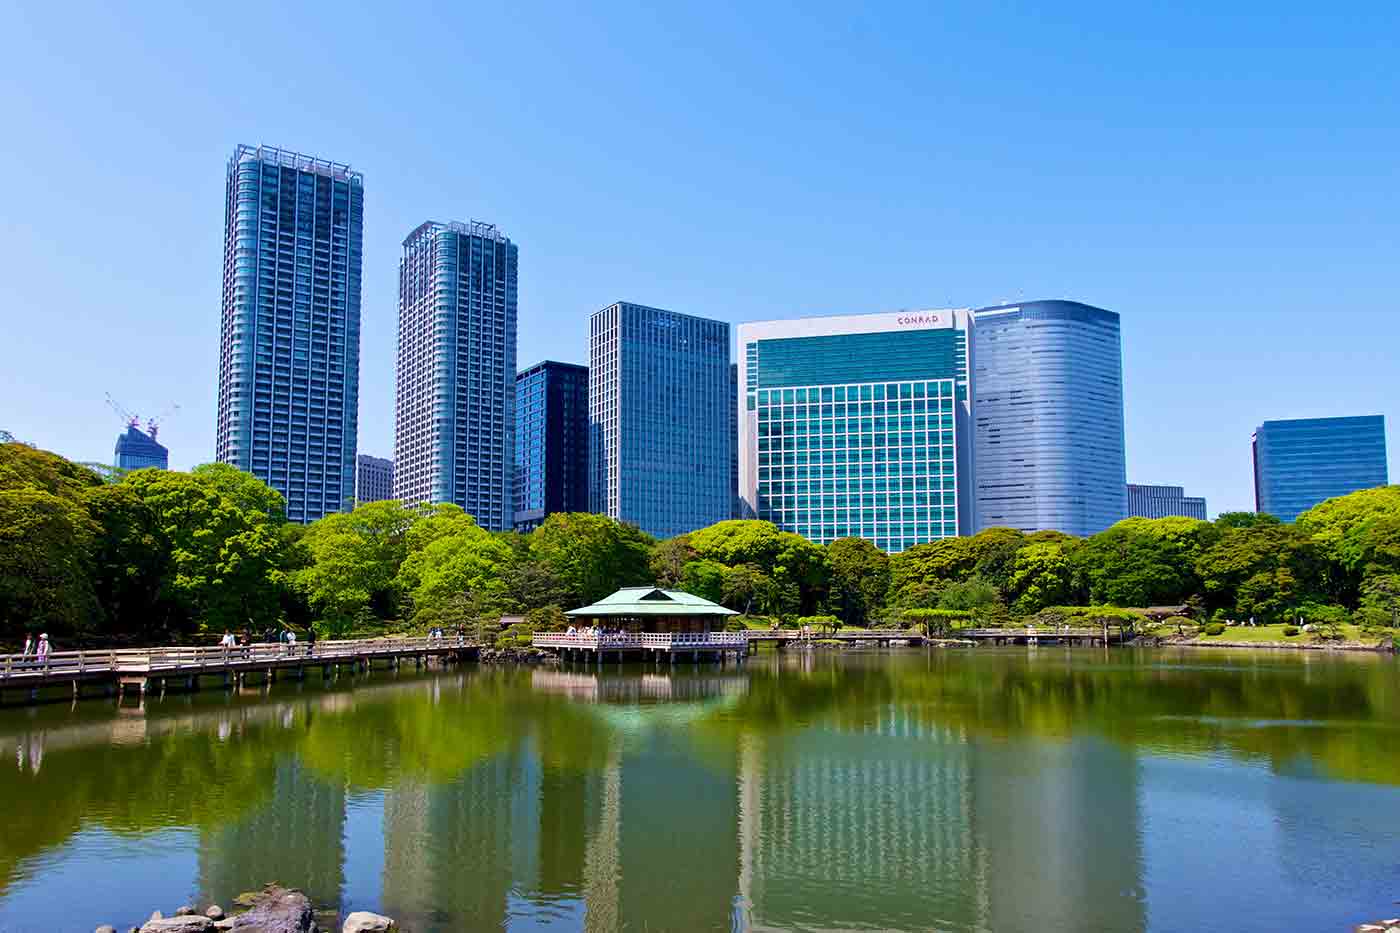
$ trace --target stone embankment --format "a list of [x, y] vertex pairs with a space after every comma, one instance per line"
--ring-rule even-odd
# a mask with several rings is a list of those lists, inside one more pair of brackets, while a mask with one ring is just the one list
[[1400, 918], [1384, 920], [1358, 925], [1355, 929], [1357, 933], [1400, 933]]
[[561, 663], [558, 656], [543, 649], [528, 647], [483, 648], [479, 650], [478, 661], [482, 664], [555, 665]]
[[[219, 905], [209, 906], [202, 914], [191, 906], [181, 906], [168, 918], [156, 910], [142, 926], [129, 928], [128, 933], [213, 933], [226, 930], [238, 933], [333, 933], [336, 921], [335, 912], [316, 911], [307, 896], [299, 891], [269, 884], [263, 891], [246, 893], [235, 898], [233, 911], [227, 914]], [[341, 927], [341, 933], [401, 933], [399, 926], [390, 918], [360, 910], [349, 915]], [[95, 933], [118, 933], [112, 925], [97, 926]]]

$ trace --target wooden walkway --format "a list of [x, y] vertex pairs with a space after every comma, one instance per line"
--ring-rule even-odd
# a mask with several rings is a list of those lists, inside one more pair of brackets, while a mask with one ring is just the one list
[[272, 683], [279, 673], [302, 680], [308, 667], [320, 666], [327, 676], [343, 665], [366, 671], [377, 661], [396, 669], [405, 659], [422, 668], [432, 658], [455, 659], [475, 656], [478, 648], [473, 642], [453, 636], [441, 638], [386, 638], [294, 644], [264, 643], [229, 648], [184, 646], [53, 652], [42, 661], [33, 655], [0, 655], [0, 702], [18, 691], [23, 699], [37, 700], [39, 689], [70, 685], [73, 697], [81, 697], [84, 685], [100, 685], [103, 695], [131, 690], [143, 694], [153, 687], [163, 690], [170, 684], [198, 690], [201, 678], [219, 677], [223, 686], [241, 685], [248, 677], [261, 677]]
[[663, 657], [673, 664], [678, 658], [698, 661], [702, 659], [721, 660], [731, 653], [741, 658], [748, 653], [748, 640], [743, 632], [676, 633], [590, 633], [544, 632], [533, 635], [533, 647], [555, 649], [565, 658], [604, 663], [610, 656], [619, 662], [627, 657], [659, 660]]

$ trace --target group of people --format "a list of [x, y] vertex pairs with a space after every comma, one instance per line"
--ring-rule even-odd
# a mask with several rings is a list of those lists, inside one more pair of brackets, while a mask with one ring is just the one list
[[[434, 626], [428, 630], [428, 638], [430, 643], [441, 643], [445, 641], [446, 633], [443, 627], [439, 626]], [[459, 643], [465, 641], [466, 631], [465, 625], [459, 623], [456, 628], [456, 636]]]
[[[297, 638], [295, 631], [291, 629], [274, 630], [269, 628], [264, 634], [263, 642], [280, 644], [284, 646], [285, 653], [290, 654], [295, 653]], [[245, 656], [249, 653], [252, 642], [252, 634], [246, 630], [239, 637], [226, 629], [219, 641], [219, 646], [227, 652], [241, 647]], [[314, 628], [308, 628], [307, 634], [306, 651], [307, 656], [314, 654], [316, 637]]]
[[41, 663], [47, 661], [52, 648], [47, 633], [40, 633], [37, 638], [37, 643], [33, 633], [26, 633], [21, 656], [22, 660], [27, 661], [31, 656]]

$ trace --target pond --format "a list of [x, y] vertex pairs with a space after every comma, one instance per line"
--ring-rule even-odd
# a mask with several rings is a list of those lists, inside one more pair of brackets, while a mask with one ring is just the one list
[[104, 921], [122, 928], [185, 903], [227, 905], [235, 895], [273, 881], [303, 888], [321, 907], [386, 912], [411, 931], [520, 930], [932, 929], [953, 931], [1334, 930], [1400, 912], [1400, 668], [1391, 657], [1337, 653], [988, 648], [762, 652], [740, 667], [495, 669], [471, 665], [423, 674], [405, 672], [131, 700], [0, 709], [0, 931], [89, 931]]

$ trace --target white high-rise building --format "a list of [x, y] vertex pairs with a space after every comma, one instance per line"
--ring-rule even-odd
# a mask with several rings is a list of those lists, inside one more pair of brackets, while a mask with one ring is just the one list
[[517, 247], [492, 224], [426, 222], [406, 237], [401, 261], [393, 497], [404, 503], [456, 503], [488, 530], [509, 530], [513, 524], [513, 485], [517, 327]]

